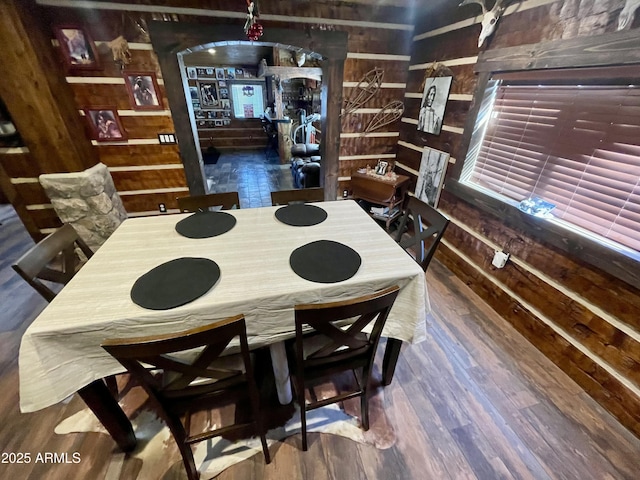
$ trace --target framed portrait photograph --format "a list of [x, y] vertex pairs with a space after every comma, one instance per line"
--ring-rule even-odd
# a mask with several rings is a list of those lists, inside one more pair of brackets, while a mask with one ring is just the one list
[[439, 200], [443, 185], [450, 154], [428, 147], [424, 147], [421, 159], [420, 168], [417, 180], [415, 195], [421, 200], [436, 209]]
[[155, 73], [149, 72], [124, 72], [125, 84], [127, 88], [132, 106], [134, 110], [163, 110], [158, 85]]
[[232, 67], [228, 67], [227, 69], [226, 67], [226, 78], [231, 79], [235, 79], [236, 77], [236, 69]]
[[54, 27], [54, 32], [59, 44], [63, 59], [68, 70], [95, 70], [100, 69], [99, 59], [94, 42], [86, 31], [81, 26], [66, 25]]
[[215, 74], [217, 79], [220, 80], [224, 80], [225, 78], [225, 69], [223, 68], [215, 68]]
[[91, 132], [92, 139], [100, 142], [115, 141], [123, 141], [127, 139], [126, 133], [122, 126], [115, 106], [109, 106], [107, 107], [99, 107], [85, 108], [84, 110]]
[[219, 95], [217, 86], [216, 82], [200, 81], [202, 82], [198, 82], [198, 86], [200, 95], [201, 106], [203, 109], [210, 108], [214, 108], [218, 107], [219, 103]]
[[375, 170], [376, 175], [385, 175], [387, 172], [388, 166], [388, 162], [381, 160], [379, 160]]
[[426, 79], [420, 107], [417, 130], [438, 135], [439, 135], [442, 127], [442, 122], [447, 101], [453, 77], [430, 77]]
[[197, 79], [197, 71], [195, 67], [187, 67], [187, 77], [190, 79]]

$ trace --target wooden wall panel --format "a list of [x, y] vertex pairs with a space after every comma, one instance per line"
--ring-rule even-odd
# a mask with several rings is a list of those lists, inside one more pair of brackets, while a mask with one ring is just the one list
[[41, 173], [41, 172], [38, 166], [33, 160], [28, 152], [24, 153], [14, 154], [4, 154], [0, 153], [0, 163], [9, 177], [14, 178], [20, 177], [37, 178]]
[[164, 203], [167, 209], [170, 210], [178, 209], [178, 205], [176, 199], [177, 197], [186, 196], [190, 193], [187, 191], [180, 191], [176, 192], [169, 192], [147, 193], [132, 195], [122, 195], [121, 198], [124, 206], [127, 212], [159, 212], [159, 204]]
[[98, 151], [101, 162], [110, 167], [136, 166], [149, 165], [176, 164], [180, 164], [181, 160], [179, 154], [177, 145], [157, 145], [99, 145], [95, 147]]
[[28, 183], [19, 183], [12, 185], [17, 193], [22, 199], [26, 205], [49, 204], [50, 201], [39, 182]]
[[158, 133], [169, 133], [174, 132], [173, 120], [168, 116], [126, 116], [124, 115], [120, 117], [122, 125], [129, 138], [144, 139], [158, 139]]
[[365, 74], [377, 67], [382, 69], [384, 72], [383, 82], [388, 83], [404, 83], [406, 78], [408, 62], [402, 61], [384, 61], [373, 59], [360, 59], [348, 58], [345, 62], [344, 81], [359, 82]]
[[184, 175], [184, 169], [174, 169], [149, 170], [131, 171], [123, 171], [111, 172], [115, 186], [118, 191], [128, 191], [145, 190], [169, 188], [182, 187], [186, 186], [186, 179]]

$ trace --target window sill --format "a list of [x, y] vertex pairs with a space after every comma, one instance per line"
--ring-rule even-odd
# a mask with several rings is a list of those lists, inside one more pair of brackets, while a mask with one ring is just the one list
[[605, 244], [585, 235], [572, 231], [565, 227], [559, 221], [536, 217], [520, 211], [515, 203], [511, 204], [488, 194], [452, 179], [446, 181], [445, 190], [476, 207], [499, 218], [508, 226], [518, 229], [544, 243], [549, 244], [565, 252], [569, 255], [606, 272], [636, 288], [640, 288], [640, 259], [638, 255]]

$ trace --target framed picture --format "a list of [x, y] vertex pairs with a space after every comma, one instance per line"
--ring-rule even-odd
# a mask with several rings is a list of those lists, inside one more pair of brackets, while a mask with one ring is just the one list
[[433, 149], [429, 147], [424, 147], [415, 192], [416, 197], [433, 207], [436, 208], [438, 203], [442, 188], [449, 157], [448, 153]]
[[115, 106], [108, 106], [110, 107], [88, 108], [84, 109], [85, 115], [89, 123], [92, 138], [97, 141], [103, 142], [108, 141], [122, 141], [127, 139], [125, 131], [122, 126]]
[[244, 77], [244, 69], [242, 68], [235, 68], [235, 76], [236, 78], [240, 78]]
[[218, 90], [216, 82], [212, 82], [200, 81], [198, 85], [200, 95], [201, 107], [204, 108], [216, 108], [219, 104], [219, 97]]
[[223, 99], [228, 99], [229, 97], [229, 95], [228, 88], [221, 88], [220, 91], [220, 98]]
[[219, 80], [224, 80], [225, 78], [225, 72], [224, 68], [215, 68], [215, 70], [216, 78]]
[[54, 31], [60, 47], [66, 67], [70, 70], [95, 70], [100, 68], [99, 59], [94, 42], [86, 31], [78, 26], [67, 25], [63, 26], [55, 26]]
[[227, 86], [226, 80], [218, 80], [218, 86], [221, 88], [226, 88]]
[[228, 68], [226, 68], [226, 78], [231, 79], [235, 79], [236, 77], [236, 69], [232, 67]]
[[417, 129], [432, 134], [439, 135], [442, 127], [442, 121], [453, 77], [430, 77], [426, 79], [420, 109]]
[[231, 108], [230, 101], [229, 99], [222, 99], [221, 102], [221, 108], [225, 109], [229, 109]]
[[375, 170], [375, 173], [379, 175], [385, 175], [387, 171], [388, 166], [388, 162], [380, 160], [379, 160]]
[[221, 120], [215, 120], [214, 126], [219, 127], [223, 126], [223, 121]]
[[187, 67], [187, 77], [190, 79], [197, 79], [197, 71], [195, 67]]
[[134, 110], [162, 110], [163, 106], [161, 102], [158, 85], [155, 73], [149, 72], [125, 72], [124, 76], [131, 103]]

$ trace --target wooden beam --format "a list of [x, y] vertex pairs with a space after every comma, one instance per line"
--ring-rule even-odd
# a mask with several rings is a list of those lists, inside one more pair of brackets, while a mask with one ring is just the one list
[[41, 173], [56, 173], [81, 171], [98, 163], [97, 155], [85, 133], [83, 120], [79, 115], [72, 91], [66, 81], [59, 61], [55, 56], [51, 41], [45, 34], [49, 29], [40, 24], [40, 15], [37, 7], [32, 0], [5, 0], [0, 5], [0, 44], [4, 45], [0, 51], [0, 64], [5, 65], [0, 81], [0, 93], [25, 144], [29, 149], [31, 157], [38, 165]]

